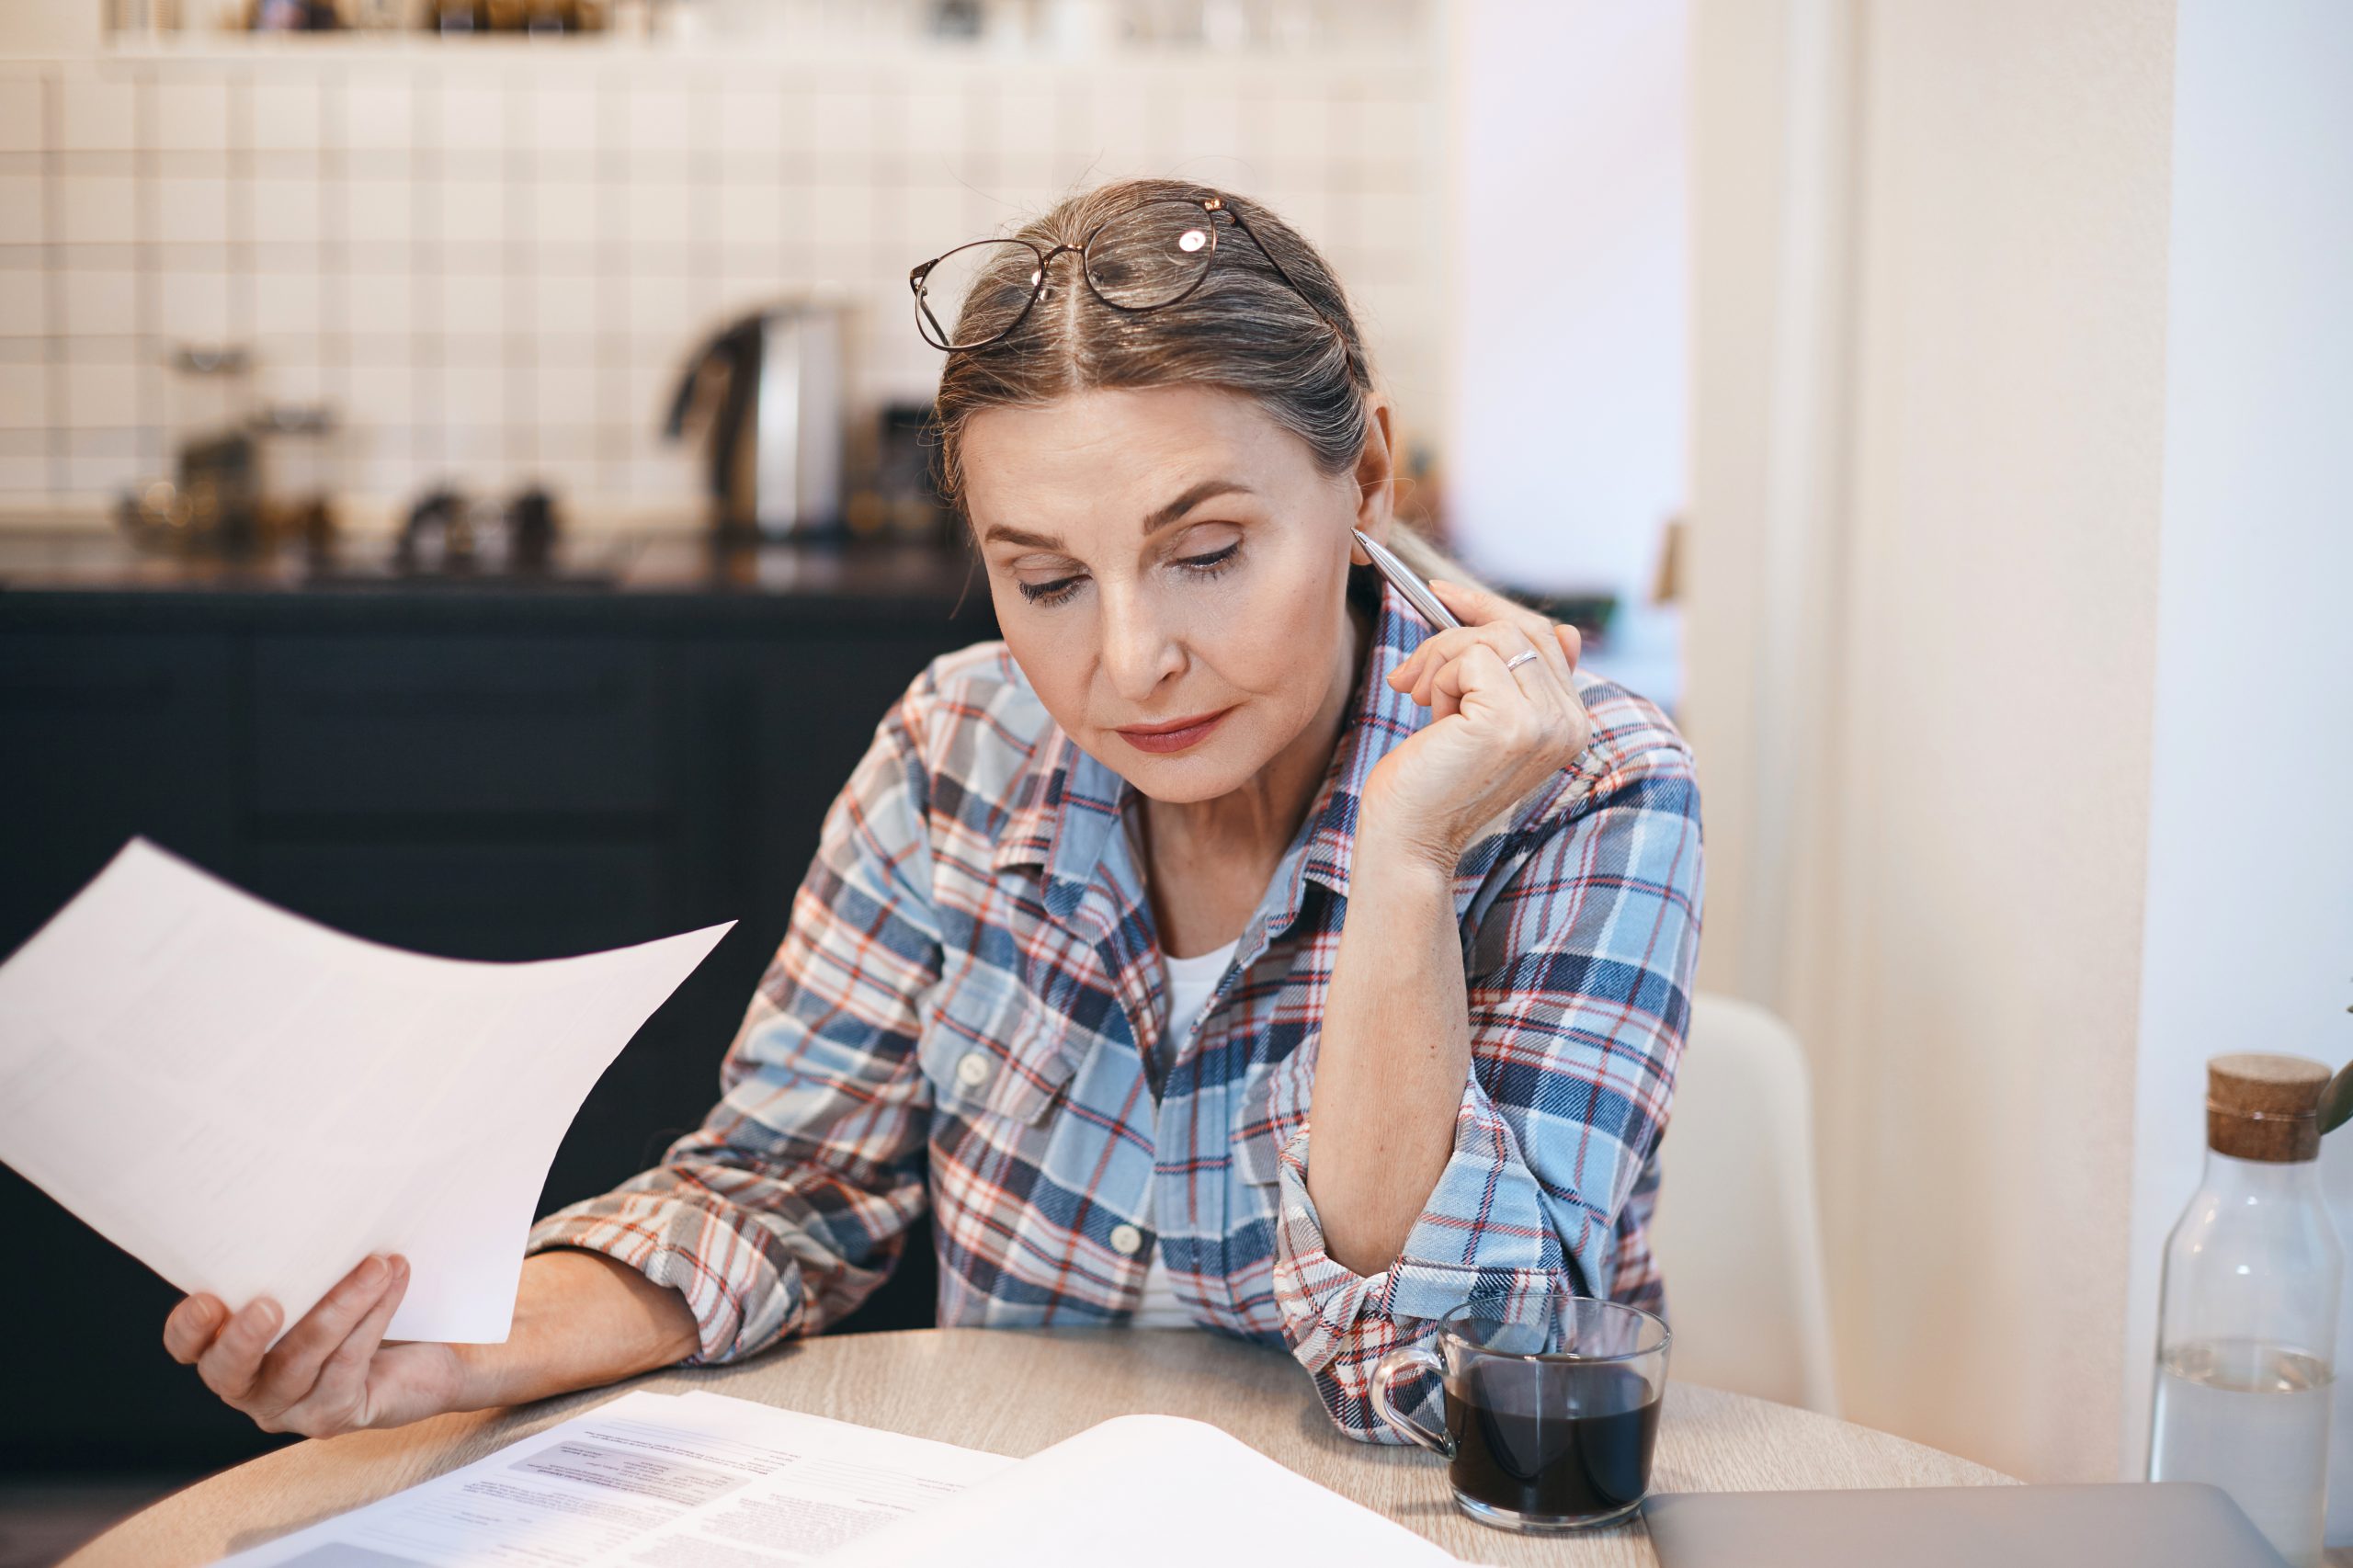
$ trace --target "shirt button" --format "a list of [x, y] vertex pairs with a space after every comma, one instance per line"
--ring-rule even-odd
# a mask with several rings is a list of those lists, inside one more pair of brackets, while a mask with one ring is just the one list
[[1128, 1223], [1120, 1223], [1109, 1232], [1109, 1242], [1114, 1250], [1124, 1256], [1132, 1256], [1140, 1251], [1143, 1243], [1142, 1233], [1137, 1226]]
[[956, 1077], [959, 1084], [967, 1088], [978, 1087], [989, 1075], [991, 1067], [987, 1055], [981, 1051], [969, 1051], [960, 1059], [956, 1068]]

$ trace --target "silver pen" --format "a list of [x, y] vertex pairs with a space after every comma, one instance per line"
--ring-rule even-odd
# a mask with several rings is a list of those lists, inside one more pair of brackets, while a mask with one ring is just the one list
[[1447, 609], [1426, 583], [1399, 557], [1359, 529], [1352, 529], [1355, 538], [1375, 566], [1399, 591], [1434, 629], [1459, 628], [1462, 623]]

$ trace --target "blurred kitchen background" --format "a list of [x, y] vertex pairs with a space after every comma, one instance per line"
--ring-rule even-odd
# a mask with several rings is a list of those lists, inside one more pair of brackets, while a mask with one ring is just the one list
[[[961, 241], [995, 233], [1076, 185], [1169, 167], [1260, 192], [1331, 248], [1373, 317], [1402, 393], [1436, 407], [1442, 92], [1423, 6], [1294, 8], [1317, 26], [1293, 47], [1240, 37], [1225, 49], [1111, 39], [1065, 46], [1028, 30], [1032, 7], [989, 6], [981, 37], [940, 32], [967, 8], [904, 5], [746, 6], [677, 0], [654, 10], [655, 36], [379, 33], [278, 38], [205, 31], [145, 34], [93, 57], [13, 64], [5, 80], [6, 243], [42, 253], [8, 273], [6, 331], [40, 349], [8, 365], [6, 498], [16, 506], [105, 506], [120, 489], [170, 470], [183, 385], [167, 362], [178, 346], [235, 346], [253, 360], [240, 392], [254, 407], [319, 407], [335, 425], [307, 466], [360, 524], [429, 483], [544, 484], [602, 519], [691, 517], [699, 483], [695, 453], [659, 427], [689, 348], [711, 329], [784, 295], [822, 290], [859, 314], [845, 350], [848, 403], [861, 413], [928, 397], [939, 355], [914, 334], [906, 269]], [[1054, 6], [1111, 18], [1119, 6]]]
[[[702, 521], [710, 449], [665, 427], [695, 346], [772, 305], [828, 312], [821, 344], [785, 347], [833, 359], [816, 415], [839, 420], [847, 467], [803, 517], [858, 539], [938, 540], [941, 520], [920, 498], [920, 420], [938, 357], [912, 332], [907, 267], [963, 240], [1003, 232], [1074, 187], [1143, 172], [1193, 178], [1267, 200], [1326, 252], [1347, 281], [1404, 416], [1413, 506], [1515, 587], [1568, 595], [1594, 631], [1631, 602], [1620, 630], [1672, 699], [1672, 629], [1646, 617], [1681, 488], [1681, 23], [1676, 7], [1613, 23], [1598, 54], [1521, 58], [1510, 31], [1427, 0], [701, 0], [260, 5], [113, 0], [69, 50], [0, 64], [0, 506], [37, 521], [145, 507], [146, 535], [168, 540], [192, 501], [157, 483], [248, 483], [214, 438], [244, 431], [267, 538], [396, 538], [422, 503], [447, 491], [472, 504], [540, 490], [572, 532], [690, 530]], [[1542, 129], [1581, 153], [1560, 171], [1578, 199], [1526, 189], [1497, 152]], [[1608, 80], [1608, 98], [1567, 107], [1495, 87], [1570, 80], [1582, 69]], [[1549, 252], [1531, 291], [1520, 252], [1532, 237]], [[239, 492], [225, 533], [253, 528]], [[1557, 349], [1580, 344], [1565, 389]]]
[[[995, 635], [987, 593], [936, 504], [921, 426], [938, 361], [913, 330], [908, 267], [1104, 178], [1172, 175], [1267, 200], [1325, 251], [1349, 288], [1403, 420], [1406, 506], [1487, 577], [1588, 631], [1591, 665], [1667, 705], [1700, 756], [1710, 854], [1701, 985], [1772, 1008], [1804, 1042], [1840, 1412], [2037, 1482], [2138, 1475], [2145, 1459], [2159, 1248], [2199, 1173], [2203, 1060], [2226, 1049], [2353, 1057], [2353, 10], [2329, 0], [43, 0], [0, 10], [0, 951], [22, 940], [135, 831], [298, 911], [384, 941], [482, 959], [538, 958], [743, 920], [593, 1093], [548, 1178], [549, 1206], [620, 1180], [696, 1119], [835, 793], [889, 699], [936, 653]], [[0, 1329], [19, 1352], [0, 1414], [0, 1568], [43, 1561], [157, 1490], [272, 1446], [159, 1349], [171, 1290], [0, 1170]], [[850, 1331], [928, 1321], [927, 1237]], [[2332, 1540], [2353, 1542], [2353, 1380], [2338, 1380]], [[2323, 1156], [2333, 1203], [2353, 1221], [2353, 1137]]]
[[[383, 941], [478, 959], [542, 958], [736, 917], [744, 924], [631, 1046], [585, 1106], [548, 1178], [545, 1207], [601, 1189], [644, 1165], [709, 1105], [717, 1060], [778, 937], [823, 814], [890, 700], [931, 656], [995, 634], [987, 591], [938, 501], [924, 424], [940, 358], [915, 332], [908, 268], [964, 241], [1005, 233], [1074, 188], [1135, 174], [1183, 177], [1266, 200], [1324, 250], [1345, 280], [1401, 417], [1406, 508], [1494, 579], [1587, 630], [1593, 660], [1671, 705], [1680, 685], [1671, 530], [1684, 494], [1685, 17], [1680, 6], [1588, 11], [1533, 51], [1522, 6], [1397, 0], [60, 0], [0, 10], [0, 720], [16, 766], [0, 779], [0, 949], [22, 940], [134, 831], [291, 908]], [[0, 1415], [0, 1564], [42, 1561], [161, 1487], [275, 1445], [161, 1356], [156, 1330], [173, 1293], [11, 1173], [0, 1171], [0, 1214], [46, 1266], [0, 1278], [0, 1323], [24, 1338], [94, 1348], [40, 1360]], [[927, 1323], [934, 1275], [926, 1234], [855, 1328]]]

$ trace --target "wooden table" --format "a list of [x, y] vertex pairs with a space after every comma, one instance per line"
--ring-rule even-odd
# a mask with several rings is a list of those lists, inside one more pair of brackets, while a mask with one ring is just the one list
[[[1145, 1412], [1190, 1416], [1219, 1426], [1290, 1468], [1398, 1520], [1472, 1562], [1650, 1565], [1656, 1561], [1640, 1523], [1565, 1538], [1521, 1538], [1472, 1522], [1452, 1507], [1443, 1461], [1423, 1450], [1352, 1442], [1333, 1429], [1302, 1369], [1281, 1354], [1203, 1333], [1168, 1330], [1042, 1333], [965, 1329], [834, 1336], [792, 1343], [734, 1367], [657, 1371], [623, 1385], [675, 1392], [695, 1388], [1006, 1454], [1028, 1455], [1117, 1414]], [[451, 1470], [615, 1395], [609, 1387], [508, 1410], [446, 1416], [404, 1428], [297, 1444], [221, 1473], [157, 1503], [69, 1558], [68, 1568], [200, 1564]], [[1894, 1437], [1785, 1406], [1692, 1385], [1671, 1384], [1652, 1480], [1658, 1492], [2002, 1483], [2007, 1476]]]

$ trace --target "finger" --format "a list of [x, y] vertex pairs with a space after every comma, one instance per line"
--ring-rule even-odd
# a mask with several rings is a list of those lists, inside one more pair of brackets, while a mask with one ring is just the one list
[[234, 1314], [196, 1361], [200, 1378], [218, 1395], [234, 1405], [250, 1398], [258, 1376], [264, 1353], [282, 1317], [282, 1310], [269, 1297], [257, 1298]]
[[[1413, 699], [1423, 706], [1434, 706], [1438, 699], [1439, 681], [1446, 672], [1453, 669], [1471, 646], [1477, 646], [1475, 637], [1463, 640], [1446, 650], [1434, 652], [1416, 673], [1412, 689]], [[1434, 712], [1433, 717], [1442, 716]]]
[[[1523, 623], [1523, 627], [1546, 666], [1552, 670], [1560, 689], [1565, 693], [1573, 693], [1575, 657], [1563, 643], [1559, 634], [1564, 628], [1548, 618], [1531, 611], [1531, 619]], [[1574, 629], [1566, 629], [1574, 636]]]
[[[1484, 647], [1503, 661], [1532, 650], [1542, 655], [1522, 631], [1514, 625], [1498, 623], [1479, 627], [1450, 630], [1438, 635], [1446, 639], [1427, 664], [1417, 668], [1413, 678], [1414, 699], [1424, 706], [1432, 706], [1440, 669], [1458, 664], [1472, 647]], [[1509, 673], [1516, 686], [1520, 676], [1529, 673], [1525, 665]], [[1559, 679], [1565, 679], [1565, 672], [1555, 672]], [[1530, 682], [1528, 690], [1542, 683]]]
[[163, 1335], [165, 1347], [176, 1362], [192, 1366], [228, 1318], [226, 1305], [210, 1293], [196, 1293], [182, 1300], [167, 1316]]
[[341, 1279], [286, 1335], [267, 1358], [258, 1393], [263, 1403], [281, 1410], [306, 1397], [316, 1381], [321, 1365], [376, 1304], [387, 1288], [392, 1271], [381, 1257], [370, 1254]]
[[1416, 652], [1416, 661], [1409, 672], [1405, 688], [1412, 700], [1425, 708], [1433, 704], [1440, 674], [1458, 661], [1470, 648], [1478, 644], [1480, 634], [1467, 629], [1443, 633], [1449, 640], [1435, 645], [1427, 642]]
[[1541, 613], [1498, 594], [1443, 579], [1432, 579], [1434, 586], [1440, 585], [1450, 595], [1449, 605], [1467, 624], [1518, 626], [1557, 675], [1565, 683], [1575, 662], [1573, 654], [1554, 657], [1560, 642], [1553, 633], [1557, 624]]
[[1489, 634], [1477, 628], [1444, 629], [1427, 635], [1400, 665], [1394, 676], [1400, 688], [1409, 694], [1417, 704], [1428, 705], [1430, 683], [1436, 670]]
[[1442, 596], [1466, 627], [1517, 626], [1535, 642], [1537, 631], [1552, 626], [1550, 618], [1500, 593], [1472, 585], [1442, 579], [1431, 579], [1433, 588]]
[[1530, 611], [1526, 621], [1518, 618], [1436, 631], [1426, 636], [1390, 675], [1392, 685], [1417, 692], [1417, 699], [1427, 696], [1427, 677], [1436, 665], [1456, 658], [1471, 646], [1485, 644], [1506, 659], [1532, 649], [1566, 689], [1572, 669], [1552, 631], [1552, 623]]
[[[1508, 692], [1523, 699], [1533, 736], [1558, 737], [1564, 767], [1581, 754], [1591, 740], [1592, 724], [1574, 684], [1573, 649], [1580, 644], [1575, 629], [1537, 618], [1548, 634], [1532, 645], [1511, 625], [1495, 623], [1440, 631], [1415, 646], [1415, 658], [1428, 651], [1430, 662], [1400, 666], [1396, 674], [1408, 679], [1415, 703], [1430, 709], [1432, 723], [1461, 711], [1463, 698], [1472, 689], [1489, 689], [1501, 699]], [[1557, 680], [1536, 678], [1535, 666], [1525, 662], [1514, 668], [1508, 659], [1532, 646], [1540, 664], [1557, 672]]]
[[1428, 584], [1446, 605], [1466, 626], [1482, 624], [1503, 618], [1523, 608], [1495, 593], [1471, 584], [1433, 577]]
[[311, 1392], [281, 1414], [280, 1425], [316, 1437], [366, 1424], [367, 1385], [372, 1364], [387, 1327], [404, 1295], [410, 1275], [405, 1258], [391, 1259], [389, 1280], [373, 1305], [323, 1362]]
[[1464, 653], [1449, 660], [1431, 670], [1423, 684], [1427, 691], [1416, 698], [1430, 709], [1431, 722], [1435, 723], [1458, 714], [1461, 709], [1461, 696], [1467, 684], [1462, 665], [1469, 653], [1467, 649]]
[[1434, 676], [1431, 704], [1433, 722], [1460, 713], [1466, 697], [1474, 691], [1487, 692], [1501, 700], [1526, 710], [1535, 707], [1535, 699], [1516, 677], [1528, 672], [1525, 666], [1517, 672], [1505, 668], [1504, 656], [1483, 641], [1474, 645]]

